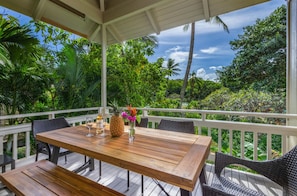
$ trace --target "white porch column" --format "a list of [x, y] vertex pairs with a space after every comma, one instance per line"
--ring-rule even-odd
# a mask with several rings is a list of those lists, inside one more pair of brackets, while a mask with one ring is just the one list
[[[287, 113], [290, 114], [297, 114], [297, 53], [297, 36], [296, 32], [297, 28], [297, 16], [296, 12], [297, 8], [297, 0], [287, 0], [287, 95], [286, 93], [287, 99]], [[297, 138], [295, 137], [289, 137], [289, 139], [287, 149], [288, 150], [297, 145]], [[286, 122], [288, 123], [286, 124], [296, 126], [297, 124], [297, 120], [291, 120]]]
[[101, 78], [101, 107], [106, 108], [107, 104], [107, 85], [107, 79], [106, 75], [107, 69], [107, 62], [106, 53], [107, 43], [106, 30], [106, 26], [104, 25], [103, 24], [101, 29], [102, 43], [102, 61]]

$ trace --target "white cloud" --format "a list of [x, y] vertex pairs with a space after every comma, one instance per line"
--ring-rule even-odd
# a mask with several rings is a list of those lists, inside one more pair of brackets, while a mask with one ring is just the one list
[[[168, 53], [168, 58], [174, 59], [175, 63], [177, 63], [181, 64], [187, 61], [188, 59], [189, 52], [188, 51], [184, 51], [186, 50], [180, 46], [176, 46], [176, 47], [168, 49], [167, 51], [166, 49], [166, 53]], [[197, 59], [198, 58], [198, 54], [193, 54], [193, 59]]]
[[210, 47], [206, 49], [203, 49], [199, 50], [203, 53], [210, 54], [212, 54], [219, 50], [217, 47]]
[[166, 49], [166, 53], [169, 53], [173, 51], [174, 52], [182, 50], [182, 47], [178, 45], [176, 47], [168, 49], [167, 51]]
[[189, 53], [187, 52], [177, 51], [172, 53], [169, 55], [169, 59], [170, 58], [175, 60], [175, 63], [182, 63], [186, 61], [187, 61], [188, 55]]
[[184, 45], [188, 43], [189, 42], [183, 41], [175, 41], [177, 40], [173, 41], [165, 41], [161, 39], [158, 43], [160, 45]]
[[[233, 55], [234, 53], [234, 52], [230, 47], [229, 45], [219, 45], [215, 46], [212, 46], [207, 48], [201, 49], [200, 50], [201, 53], [210, 55], [221, 55], [226, 56]], [[202, 58], [201, 54], [200, 57], [201, 58]]]
[[201, 68], [197, 70], [196, 75], [196, 76], [200, 78], [204, 78], [206, 74], [206, 72], [204, 68]]
[[168, 61], [166, 60], [164, 60], [162, 66], [162, 67], [166, 68], [167, 66]]
[[207, 73], [205, 69], [203, 68], [199, 68], [201, 69], [198, 69], [196, 73], [196, 77], [202, 78], [204, 80], [208, 80], [215, 81], [217, 80], [217, 76], [216, 73]]
[[212, 70], [221, 70], [223, 66], [210, 66], [209, 69]]
[[208, 73], [210, 74], [206, 74], [204, 80], [217, 81], [217, 75], [214, 73]]

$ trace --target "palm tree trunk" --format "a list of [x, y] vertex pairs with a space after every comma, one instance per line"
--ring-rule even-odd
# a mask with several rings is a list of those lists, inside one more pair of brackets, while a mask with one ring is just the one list
[[181, 89], [180, 96], [180, 108], [182, 108], [182, 104], [184, 100], [185, 91], [187, 86], [188, 80], [189, 75], [191, 67], [193, 55], [194, 44], [195, 32], [195, 22], [194, 22], [192, 23], [191, 24], [191, 33], [190, 48], [189, 53], [187, 66], [183, 82], [183, 85]]

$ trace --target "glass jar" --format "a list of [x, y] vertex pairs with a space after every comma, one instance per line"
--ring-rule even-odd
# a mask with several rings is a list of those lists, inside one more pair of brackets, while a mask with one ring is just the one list
[[130, 121], [129, 124], [130, 128], [129, 126], [129, 143], [133, 143], [135, 139], [135, 121]]
[[104, 122], [103, 119], [102, 114], [98, 114], [97, 118], [96, 119], [96, 134], [98, 134], [102, 132], [103, 132], [104, 125], [103, 122]]

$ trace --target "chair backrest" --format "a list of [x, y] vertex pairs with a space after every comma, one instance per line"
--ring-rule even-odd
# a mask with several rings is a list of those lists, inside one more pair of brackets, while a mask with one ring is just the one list
[[283, 195], [297, 195], [297, 147], [296, 145], [294, 148], [284, 155], [278, 159], [276, 159], [277, 165], [277, 169], [273, 170], [272, 173], [278, 169], [279, 169], [278, 175], [277, 179], [271, 179], [282, 186], [283, 186]]
[[148, 123], [148, 118], [141, 118], [141, 119], [140, 123], [136, 122], [136, 126], [141, 127], [147, 127]]
[[36, 137], [37, 132], [38, 133], [55, 130], [56, 129], [68, 127], [70, 126], [69, 124], [64, 117], [58, 117], [60, 118], [51, 119], [37, 120], [33, 120], [32, 125], [32, 129], [34, 137]]
[[194, 129], [194, 125], [193, 121], [175, 121], [163, 119], [162, 118], [158, 126], [158, 129], [166, 130], [171, 131], [181, 132], [190, 133], [194, 134], [195, 133]]

